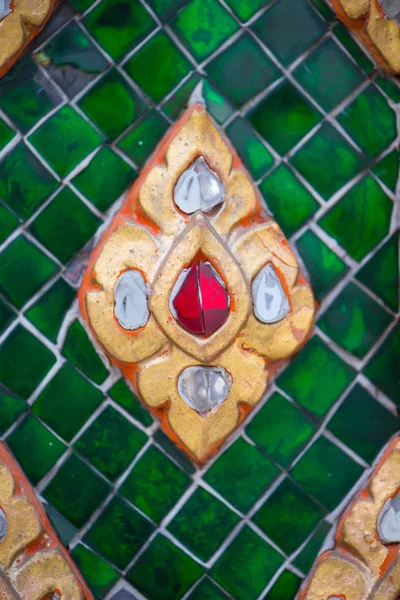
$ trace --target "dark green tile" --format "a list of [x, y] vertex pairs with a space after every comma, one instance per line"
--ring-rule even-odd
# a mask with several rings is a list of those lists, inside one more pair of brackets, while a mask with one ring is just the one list
[[326, 24], [306, 0], [280, 0], [272, 5], [251, 27], [262, 41], [285, 66], [287, 66], [321, 37], [327, 29]]
[[158, 447], [166, 453], [168, 457], [169, 457], [189, 475], [193, 474], [196, 470], [194, 464], [187, 454], [177, 447], [175, 443], [171, 439], [168, 435], [166, 435], [160, 428], [155, 431], [153, 435], [153, 440]]
[[356, 275], [357, 279], [369, 288], [395, 312], [399, 310], [399, 232], [395, 232], [391, 238], [385, 242], [382, 246], [368, 261], [360, 270]]
[[25, 402], [21, 399], [15, 396], [10, 395], [3, 390], [0, 384], [0, 435], [4, 433], [10, 426], [14, 424], [18, 417], [26, 410], [27, 406]]
[[31, 56], [26, 56], [15, 65], [2, 79], [0, 83], [0, 107], [22, 132], [26, 133], [33, 126], [60, 102], [61, 98], [52, 83], [43, 77]]
[[356, 385], [350, 392], [338, 410], [328, 424], [328, 429], [338, 438], [367, 462], [371, 463], [392, 435], [397, 431], [399, 424], [399, 419], [378, 402], [360, 385]]
[[[259, 447], [285, 468], [289, 467], [294, 459], [306, 445], [312, 436], [316, 428], [314, 424], [299, 410], [283, 396], [275, 392], [247, 426], [246, 433]], [[268, 422], [268, 427], [264, 426]]]
[[[271, 462], [253, 446], [240, 438], [228, 448], [206, 473], [204, 479], [210, 485], [222, 496], [242, 512], [246, 513], [266, 490], [280, 472]], [[270, 422], [267, 430], [271, 432]]]
[[294, 76], [307, 92], [328, 112], [342, 101], [362, 83], [365, 77], [361, 71], [331, 38], [327, 38], [301, 63], [294, 72]]
[[398, 324], [387, 337], [375, 354], [373, 355], [365, 369], [365, 375], [383, 392], [396, 404], [400, 405], [400, 372], [399, 368], [400, 360], [400, 332]]
[[[41, 125], [29, 138], [29, 140], [35, 148], [43, 157], [56, 173], [62, 177], [68, 174], [74, 168], [92, 151], [103, 141], [103, 137], [79, 114], [70, 106], [64, 106]], [[53, 149], [57, 148], [56, 153]]]
[[155, 110], [151, 110], [145, 114], [138, 124], [123, 137], [118, 144], [119, 148], [139, 167], [142, 167], [159, 142], [169, 126], [167, 121], [160, 113]]
[[292, 471], [293, 478], [299, 485], [330, 511], [334, 510], [355, 484], [363, 472], [363, 468], [335, 445], [323, 437], [319, 437], [301, 458]]
[[4, 300], [0, 298], [0, 334], [2, 334], [5, 330], [12, 322], [17, 316], [12, 307], [9, 306]]
[[179, 600], [190, 588], [202, 574], [202, 567], [165, 537], [158, 535], [137, 561], [128, 573], [127, 578], [130, 583], [150, 600]]
[[[167, 94], [173, 90], [178, 84], [191, 70], [191, 64], [165, 32], [159, 32], [140, 48], [124, 66], [125, 69], [132, 79], [136, 83], [155, 101], [159, 101]], [[155, 64], [157, 64], [157, 70], [153, 69]]]
[[285, 570], [279, 577], [265, 597], [265, 600], [294, 600], [302, 582], [301, 578], [296, 575], [290, 571]]
[[364, 72], [368, 74], [373, 72], [375, 68], [374, 64], [367, 55], [362, 46], [356, 42], [355, 38], [350, 33], [348, 29], [340, 22], [335, 25], [333, 30], [337, 38], [351, 55]]
[[256, 181], [258, 179], [271, 168], [274, 162], [274, 158], [271, 154], [254, 133], [253, 129], [248, 124], [247, 120], [237, 117], [227, 126], [226, 132], [240, 156], [245, 166]]
[[26, 311], [25, 316], [32, 324], [52, 342], [56, 341], [62, 323], [67, 312], [70, 308], [76, 292], [68, 284], [64, 279], [59, 278], [50, 288], [46, 293], [41, 296], [33, 306]]
[[193, 553], [200, 559], [205, 562], [210, 559], [238, 522], [240, 518], [217, 498], [202, 488], [197, 488], [170, 523], [167, 530], [172, 534]]
[[94, 0], [68, 0], [69, 2], [72, 6], [77, 12], [82, 13], [86, 11], [94, 2]]
[[80, 192], [102, 212], [107, 211], [110, 207], [130, 186], [136, 178], [136, 173], [128, 163], [123, 160], [120, 156], [112, 151], [109, 147], [105, 146], [93, 157], [88, 166], [83, 169], [80, 173], [73, 178], [72, 183]]
[[[2, 244], [7, 238], [19, 225], [19, 221], [14, 214], [9, 211], [4, 205], [0, 203], [0, 244]], [[1, 164], [0, 169], [1, 171]]]
[[201, 79], [200, 75], [197, 73], [193, 73], [174, 93], [165, 103], [163, 106], [164, 113], [172, 119], [176, 119], [187, 106], [191, 95], [193, 91]]
[[154, 529], [153, 525], [146, 519], [119, 497], [114, 497], [94, 523], [84, 537], [83, 541], [109, 562], [121, 569], [125, 569], [133, 557], [140, 549], [150, 536]]
[[119, 477], [128, 467], [138, 452], [146, 442], [148, 438], [144, 433], [133, 425], [123, 416], [109, 405], [84, 432], [74, 445], [75, 450], [85, 458], [108, 478], [113, 481]]
[[126, 383], [123, 379], [119, 379], [108, 391], [108, 395], [123, 408], [133, 417], [143, 425], [148, 428], [153, 422], [153, 420], [147, 409], [143, 406], [136, 396], [128, 387]]
[[325, 0], [311, 0], [312, 3], [317, 10], [327, 21], [331, 21], [335, 19], [336, 15], [335, 14], [332, 10], [325, 2]]
[[79, 530], [73, 525], [64, 517], [50, 505], [46, 502], [42, 502], [44, 508], [61, 542], [66, 546], [67, 546]]
[[366, 176], [346, 193], [319, 222], [322, 228], [330, 235], [337, 240], [342, 247], [357, 261], [363, 259], [389, 232], [393, 203], [374, 179], [370, 176]]
[[9, 127], [0, 117], [0, 149], [3, 149], [15, 135], [15, 133], [11, 127]]
[[122, 485], [120, 489], [120, 493], [154, 521], [160, 522], [163, 518], [175, 504], [189, 485], [189, 479], [187, 475], [160, 451], [152, 445], [134, 466]]
[[278, 552], [262, 539], [251, 529], [246, 525], [231, 543], [212, 568], [211, 573], [212, 577], [237, 600], [256, 600], [266, 586], [268, 582], [285, 559]]
[[208, 79], [203, 79], [202, 95], [206, 109], [219, 124], [223, 124], [227, 119], [231, 117], [235, 110], [229, 101], [212, 85]]
[[288, 555], [292, 553], [307, 539], [324, 515], [323, 509], [308, 496], [289, 479], [285, 479], [267, 499], [252, 519], [269, 538], [274, 542]]
[[56, 361], [55, 356], [34, 336], [21, 326], [17, 326], [5, 340], [0, 347], [0, 381], [11, 390], [25, 399], [31, 395], [44, 377], [49, 371]]
[[259, 10], [272, 1], [270, 0], [252, 0], [252, 2], [248, 2], [248, 0], [227, 0], [226, 3], [234, 12], [239, 19], [243, 22], [247, 21]]
[[221, 5], [217, 0], [190, 0], [186, 6], [181, 10], [171, 24], [173, 30], [182, 42], [199, 63], [213, 53], [226, 40], [239, 28], [232, 17]]
[[393, 102], [398, 103], [400, 102], [400, 86], [398, 85], [397, 78], [390, 78], [386, 76], [378, 76], [375, 81], [375, 82], [389, 97]]
[[277, 379], [277, 385], [283, 389], [288, 395], [309, 411], [318, 417], [323, 417], [341, 395], [352, 380], [355, 374], [353, 369], [349, 366], [318, 337], [314, 336], [296, 357], [289, 366]]
[[75, 320], [69, 327], [62, 350], [62, 354], [75, 366], [99, 386], [108, 376], [108, 370], [94, 348], [93, 344], [79, 320]]
[[166, 21], [175, 14], [177, 13], [180, 8], [186, 4], [187, 0], [148, 0], [148, 3], [155, 12], [162, 22]]
[[63, 188], [45, 209], [40, 213], [31, 226], [31, 230], [38, 240], [63, 263], [68, 262], [89, 240], [96, 231], [101, 222], [69, 188]]
[[381, 182], [385, 185], [394, 193], [396, 192], [396, 189], [399, 178], [400, 154], [398, 150], [394, 150], [387, 155], [380, 161], [371, 169]]
[[210, 63], [206, 69], [207, 73], [211, 78], [224, 93], [238, 108], [265, 89], [281, 76], [281, 72], [249, 34], [245, 33]]
[[370, 157], [375, 157], [388, 147], [397, 137], [396, 116], [394, 112], [389, 106], [387, 101], [372, 83], [371, 85], [358, 95], [356, 99], [347, 106], [339, 116], [338, 120], [363, 151]]
[[46, 255], [28, 240], [21, 235], [5, 248], [0, 255], [0, 292], [15, 306], [20, 309], [51, 277], [55, 275], [58, 270], [58, 266]]
[[71, 552], [72, 557], [80, 572], [83, 576], [93, 594], [96, 599], [101, 600], [105, 597], [109, 590], [112, 588], [119, 578], [118, 572], [110, 565], [81, 544], [78, 544]]
[[55, 464], [62, 455], [66, 449], [65, 445], [31, 414], [28, 414], [7, 439], [7, 443], [23, 470], [30, 480], [33, 485], [37, 484]]
[[211, 580], [207, 577], [204, 577], [189, 596], [187, 600], [228, 600], [228, 596]]
[[318, 326], [333, 340], [348, 352], [361, 359], [366, 355], [391, 322], [391, 316], [378, 304], [355, 284], [350, 282], [343, 290], [318, 321]]
[[54, 431], [67, 441], [72, 439], [101, 402], [103, 398], [102, 392], [93, 386], [70, 365], [66, 362], [46, 386], [33, 405], [32, 411]]
[[113, 59], [118, 60], [141, 41], [155, 28], [156, 24], [152, 17], [139, 0], [104, 0], [95, 6], [84, 19], [83, 23], [90, 33], [102, 47]]
[[80, 459], [76, 455], [72, 454], [60, 468], [54, 477], [46, 487], [43, 492], [43, 497], [76, 527], [82, 527], [104, 500], [110, 490], [109, 485], [101, 478], [88, 466]]
[[329, 122], [324, 122], [314, 135], [302, 146], [290, 161], [300, 173], [316, 190], [324, 199], [328, 199], [353, 178], [363, 169], [366, 163], [365, 157], [354, 149], [346, 139]]
[[250, 121], [263, 138], [274, 147], [276, 151], [283, 155], [293, 148], [311, 129], [317, 125], [321, 118], [319, 111], [288, 81], [284, 81], [268, 95], [265, 99], [260, 102], [250, 114]]
[[109, 140], [113, 140], [119, 136], [145, 111], [146, 104], [127, 82], [125, 78], [115, 69], [112, 69], [97, 82], [80, 100], [78, 104], [90, 119], [102, 132]]
[[50, 173], [38, 160], [21, 141], [9, 154], [8, 153], [0, 163], [0, 197], [21, 219], [26, 220], [31, 216], [57, 188], [58, 183]]
[[292, 170], [282, 163], [261, 183], [260, 190], [266, 202], [268, 209], [280, 226], [287, 237], [289, 237], [308, 220], [312, 218], [313, 214], [321, 207], [312, 195], [301, 183], [294, 174]]
[[294, 560], [294, 565], [304, 573], [307, 574], [310, 570], [326, 538], [332, 527], [332, 526], [325, 521], [322, 521], [304, 547]]
[[296, 246], [308, 272], [315, 296], [320, 301], [331, 291], [348, 272], [348, 268], [338, 256], [318, 237], [311, 231], [311, 230], [307, 230], [301, 237], [296, 240]]

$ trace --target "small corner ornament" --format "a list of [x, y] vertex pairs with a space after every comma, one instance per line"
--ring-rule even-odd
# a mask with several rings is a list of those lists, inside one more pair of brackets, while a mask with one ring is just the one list
[[178, 446], [200, 464], [213, 454], [263, 396], [269, 379], [277, 368], [305, 343], [313, 324], [315, 305], [310, 286], [300, 273], [297, 261], [278, 225], [267, 216], [256, 189], [234, 150], [220, 132], [201, 104], [189, 108], [163, 139], [92, 255], [80, 291], [80, 307], [85, 320], [110, 359], [132, 384], [142, 402], [160, 418], [163, 429]]
[[378, 64], [389, 74], [400, 74], [400, 0], [331, 0], [338, 16], [343, 22], [360, 40], [368, 49]]

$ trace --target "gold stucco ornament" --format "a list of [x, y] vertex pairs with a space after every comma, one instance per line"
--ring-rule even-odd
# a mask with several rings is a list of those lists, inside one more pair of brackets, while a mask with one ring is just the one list
[[278, 225], [267, 216], [255, 187], [234, 150], [201, 105], [195, 105], [186, 112], [164, 138], [93, 253], [80, 290], [80, 307], [86, 322], [112, 362], [120, 368], [146, 406], [161, 419], [163, 430], [196, 461], [203, 462], [238, 425], [263, 396], [269, 379], [278, 366], [301, 348], [308, 336], [313, 323], [315, 305], [310, 286], [300, 273], [297, 261]]

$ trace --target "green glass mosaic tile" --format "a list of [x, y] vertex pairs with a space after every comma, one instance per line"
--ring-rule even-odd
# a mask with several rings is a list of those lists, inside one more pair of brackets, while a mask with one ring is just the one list
[[45, 510], [51, 522], [54, 527], [59, 538], [66, 547], [79, 530], [73, 525], [64, 517], [50, 505], [44, 501], [43, 504]]
[[0, 163], [0, 196], [10, 209], [14, 211], [20, 218], [25, 220], [32, 216], [35, 212], [57, 188], [57, 182], [47, 169], [38, 160], [23, 143], [19, 143]]
[[137, 561], [128, 573], [127, 578], [137, 589], [151, 600], [179, 600], [190, 588], [202, 574], [202, 567], [165, 537], [158, 535]]
[[[247, 435], [255, 442], [258, 447], [264, 451], [285, 468], [289, 466], [293, 460], [307, 444], [315, 430], [315, 424], [301, 412], [290, 402], [279, 393], [274, 393], [246, 428]], [[269, 427], [264, 427], [267, 422]]]
[[318, 321], [318, 326], [334, 341], [348, 352], [360, 358], [365, 356], [392, 321], [391, 316], [378, 304], [355, 284], [350, 282], [343, 290]]
[[[392, 202], [379, 185], [371, 176], [367, 176], [350, 189], [319, 222], [322, 228], [330, 235], [338, 241], [341, 245], [355, 260], [359, 261], [365, 257], [389, 232], [390, 223], [393, 206]], [[351, 223], [351, 227], [347, 226]]]
[[378, 76], [375, 81], [375, 82], [387, 95], [393, 102], [398, 103], [400, 102], [400, 87], [397, 82], [396, 78], [390, 79], [384, 76]]
[[127, 420], [117, 411], [112, 407], [108, 406], [85, 431], [74, 444], [75, 450], [84, 457], [110, 480], [114, 481], [126, 470], [138, 452], [147, 440], [147, 436]]
[[394, 193], [396, 192], [397, 183], [399, 179], [400, 155], [399, 150], [395, 150], [388, 154], [371, 169], [381, 182], [385, 185]]
[[310, 219], [320, 206], [309, 191], [304, 187], [294, 174], [292, 170], [282, 163], [261, 183], [260, 190], [264, 198], [270, 213], [279, 224], [286, 236], [290, 237], [298, 229], [309, 219]]
[[52, 260], [23, 236], [21, 235], [5, 248], [0, 255], [0, 291], [15, 307], [20, 309], [49, 279], [57, 273], [58, 267]]
[[276, 151], [283, 155], [293, 148], [311, 129], [317, 125], [321, 118], [319, 111], [288, 81], [284, 81], [268, 95], [265, 99], [260, 102], [250, 114], [250, 120], [255, 128], [267, 142], [271, 144]]
[[0, 119], [0, 148], [2, 148], [6, 146], [13, 138], [15, 136], [15, 132], [3, 121], [5, 120]]
[[108, 377], [108, 370], [98, 355], [87, 333], [79, 321], [75, 320], [69, 327], [65, 341], [62, 350], [63, 355], [76, 367], [97, 384], [100, 385]]
[[88, 584], [96, 599], [102, 600], [119, 578], [118, 571], [105, 561], [81, 544], [78, 544], [72, 551], [71, 555], [77, 566]]
[[223, 124], [231, 117], [235, 110], [230, 102], [205, 78], [203, 82], [202, 92], [206, 109], [219, 124]]
[[396, 137], [396, 116], [393, 110], [389, 106], [386, 100], [373, 84], [371, 85], [358, 95], [356, 99], [348, 105], [338, 117], [339, 121], [363, 151], [370, 157], [374, 157], [378, 155], [394, 141]]
[[84, 537], [84, 541], [91, 549], [116, 566], [121, 569], [125, 569], [132, 559], [149, 537], [154, 529], [153, 525], [137, 511], [120, 498], [116, 496], [111, 501], [92, 526]]
[[85, 17], [83, 22], [88, 31], [105, 51], [114, 59], [118, 60], [137, 44], [143, 40], [155, 27], [156, 23], [145, 7], [141, 4], [139, 0], [105, 0], [97, 4]]
[[224, 93], [236, 106], [240, 107], [270, 85], [283, 74], [268, 57], [262, 49], [249, 34], [245, 33], [223, 52], [216, 57], [207, 67], [207, 73], [211, 78]]
[[211, 467], [204, 476], [205, 481], [236, 508], [245, 514], [266, 490], [279, 473], [279, 471], [272, 462], [253, 446], [239, 437]]
[[83, 111], [89, 118], [102, 132], [109, 140], [113, 140], [122, 134], [144, 111], [146, 107], [145, 103], [117, 70], [112, 69], [97, 82], [80, 100], [78, 104]]
[[202, 61], [212, 54], [216, 49], [236, 31], [238, 27], [231, 15], [227, 12], [217, 0], [190, 0], [186, 6], [181, 10], [171, 24], [172, 29], [198, 62]]
[[[360, 385], [356, 385], [349, 393], [328, 424], [328, 429], [337, 437], [367, 462], [372, 462], [386, 442], [398, 430], [399, 419], [378, 402]], [[359, 419], [362, 413], [363, 418]]]
[[0, 434], [3, 434], [7, 429], [13, 425], [21, 414], [26, 410], [27, 406], [25, 402], [21, 399], [15, 396], [6, 393], [2, 390], [2, 386], [0, 386]]
[[[160, 32], [151, 38], [145, 45], [140, 48], [124, 66], [125, 69], [132, 79], [155, 101], [159, 101], [175, 87], [191, 70], [191, 64], [166, 33]], [[159, 56], [163, 56], [163, 63], [159, 64], [159, 68], [155, 71], [153, 67]]]
[[292, 362], [289, 366], [277, 379], [278, 386], [303, 407], [318, 417], [323, 417], [348, 386], [354, 377], [354, 370], [348, 365], [318, 337], [314, 336]]
[[327, 38], [305, 59], [294, 72], [294, 76], [307, 92], [313, 96], [323, 109], [329, 111], [347, 97], [359, 85], [364, 81], [364, 77], [361, 71], [331, 38]]
[[301, 237], [296, 240], [296, 246], [308, 272], [315, 296], [320, 301], [341, 281], [348, 271], [348, 267], [344, 263], [322, 240], [311, 231], [307, 230]]
[[138, 124], [121, 139], [118, 145], [121, 150], [134, 162], [137, 167], [142, 167], [146, 161], [148, 156], [153, 152], [157, 144], [168, 129], [168, 122], [158, 111], [152, 110], [145, 114]]
[[295, 574], [290, 571], [285, 570], [279, 577], [265, 597], [266, 600], [294, 600], [298, 590], [301, 584], [301, 578]]
[[358, 272], [356, 276], [359, 281], [365, 285], [384, 301], [393, 311], [397, 312], [399, 308], [399, 232], [395, 232], [382, 246], [367, 262]]
[[76, 527], [81, 527], [91, 516], [103, 501], [110, 490], [109, 485], [101, 478], [85, 463], [73, 453], [62, 465], [57, 473], [43, 491], [43, 497]]
[[108, 391], [108, 395], [131, 415], [135, 419], [146, 427], [150, 426], [153, 422], [153, 420], [147, 409], [143, 406], [136, 396], [128, 387], [126, 383], [123, 379], [119, 379]]
[[253, 24], [252, 29], [264, 44], [271, 50], [284, 66], [288, 65], [312, 45], [325, 33], [327, 26], [307, 0], [298, 0], [294, 3], [290, 0], [278, 0]]
[[326, 4], [324, 0], [311, 0], [312, 3], [317, 10], [320, 14], [322, 16], [328, 21], [332, 21], [335, 17], [336, 15], [335, 14], [330, 7]]
[[374, 69], [374, 65], [367, 54], [367, 51], [362, 48], [360, 44], [357, 43], [348, 30], [341, 22], [336, 23], [333, 30], [338, 40], [340, 41], [344, 48], [346, 48], [353, 58], [365, 73], [370, 74]]
[[400, 375], [398, 367], [400, 358], [400, 331], [397, 323], [397, 325], [386, 338], [375, 354], [372, 356], [365, 369], [365, 375], [384, 393], [396, 404], [400, 404]]
[[283, 563], [284, 558], [271, 546], [266, 542], [251, 528], [245, 525], [215, 564], [211, 571], [212, 577], [237, 600], [256, 600], [277, 568]]
[[165, 103], [163, 106], [163, 110], [166, 115], [172, 119], [176, 119], [187, 105], [193, 91], [201, 80], [199, 73], [193, 73], [172, 95]]
[[86, 379], [66, 362], [39, 395], [32, 408], [33, 412], [67, 442], [71, 440], [101, 402], [103, 398], [102, 392], [89, 383]]
[[216, 585], [213, 581], [206, 577], [200, 581], [200, 582], [189, 596], [187, 600], [227, 600], [228, 598], [224, 591]]
[[75, 10], [76, 11], [82, 13], [86, 11], [94, 2], [94, 0], [68, 0], [71, 5]]
[[54, 364], [56, 359], [52, 352], [45, 346], [33, 335], [19, 324], [10, 334], [1, 345], [0, 350], [0, 381], [13, 392], [26, 399], [31, 395]]
[[291, 472], [295, 481], [321, 504], [329, 510], [333, 510], [343, 499], [362, 474], [363, 468], [334, 444], [323, 437], [319, 437], [300, 459]]
[[63, 188], [33, 222], [30, 228], [32, 232], [39, 241], [63, 263], [68, 262], [72, 257], [89, 239], [96, 231], [101, 222], [82, 201], [68, 188]]
[[168, 458], [154, 446], [150, 446], [134, 466], [120, 488], [120, 493], [154, 521], [160, 522], [181, 496], [188, 486], [189, 482], [188, 476]]
[[314, 529], [324, 514], [320, 506], [288, 479], [285, 479], [265, 502], [252, 518], [253, 522], [257, 524], [263, 532], [287, 554], [293, 553], [306, 539]]
[[9, 211], [4, 205], [0, 203], [0, 244], [2, 244], [8, 237], [18, 226], [19, 222], [16, 216]]
[[271, 0], [254, 0], [250, 3], [246, 0], [227, 0], [226, 3], [234, 12], [239, 19], [243, 22], [247, 21], [259, 10], [271, 2]]
[[62, 455], [66, 449], [65, 445], [31, 414], [28, 414], [7, 439], [7, 443], [23, 470], [33, 484], [38, 483], [54, 465]]
[[51, 341], [55, 342], [62, 323], [76, 293], [63, 278], [59, 278], [37, 301], [33, 306], [28, 309], [25, 313], [26, 318], [42, 333]]
[[254, 179], [257, 180], [271, 168], [274, 162], [274, 158], [268, 150], [257, 137], [254, 132], [245, 119], [238, 117], [227, 126], [226, 131], [235, 148], [238, 152], [245, 166], [249, 171]]
[[[78, 164], [83, 159], [100, 144], [103, 138], [83, 117], [70, 106], [64, 106], [41, 125], [34, 133], [30, 135], [29, 140], [35, 148], [43, 157], [52, 169], [59, 175], [63, 177], [72, 171]], [[58, 149], [54, 153], [54, 148]]]
[[159, 429], [154, 433], [153, 438], [154, 442], [178, 465], [188, 474], [192, 474], [197, 470], [193, 463], [188, 456], [180, 451], [172, 440], [160, 429]]
[[2, 299], [0, 297], [0, 334], [10, 325], [16, 316], [13, 309]]
[[168, 20], [172, 16], [188, 1], [186, 0], [148, 0], [148, 3], [158, 16], [163, 22]]
[[304, 573], [308, 573], [313, 565], [314, 561], [318, 555], [323, 544], [327, 536], [331, 529], [331, 525], [322, 520], [306, 544], [294, 560], [294, 565]]
[[365, 157], [354, 149], [335, 127], [325, 121], [316, 132], [298, 151], [291, 160], [292, 164], [299, 172], [316, 190], [326, 201], [351, 179], [358, 175], [365, 165]]
[[182, 543], [199, 558], [205, 562], [211, 558], [239, 520], [238, 516], [219, 500], [207, 491], [201, 488], [197, 488], [168, 526], [168, 530]]

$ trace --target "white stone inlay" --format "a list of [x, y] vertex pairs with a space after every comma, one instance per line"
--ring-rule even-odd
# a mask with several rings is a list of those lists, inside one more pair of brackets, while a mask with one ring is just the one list
[[214, 414], [220, 405], [227, 399], [232, 385], [232, 379], [228, 372], [223, 368], [213, 367], [193, 366], [185, 369], [180, 375], [178, 381], [178, 390], [179, 394], [186, 404], [204, 416], [210, 411]]
[[0, 21], [5, 17], [11, 13], [11, 0], [0, 0]]
[[389, 498], [384, 505], [378, 517], [377, 526], [379, 536], [383, 544], [400, 543], [400, 493], [394, 498]]
[[127, 270], [118, 279], [114, 288], [114, 294], [115, 302], [114, 313], [120, 325], [125, 329], [130, 330], [134, 330], [144, 326], [147, 322], [149, 318], [149, 313], [147, 301], [146, 284], [142, 275], [139, 271], [133, 270]]
[[290, 311], [290, 303], [283, 289], [281, 282], [272, 265], [269, 263], [262, 268], [254, 279], [252, 286], [253, 310], [257, 319], [265, 323], [275, 323], [285, 318]]
[[186, 214], [191, 214], [199, 210], [207, 212], [224, 201], [225, 194], [223, 185], [216, 173], [209, 168], [203, 157], [199, 157], [193, 163], [179, 178], [174, 190], [174, 200], [177, 206]]
[[0, 507], [0, 543], [5, 539], [7, 532], [8, 527], [7, 520], [6, 516], [3, 510]]

